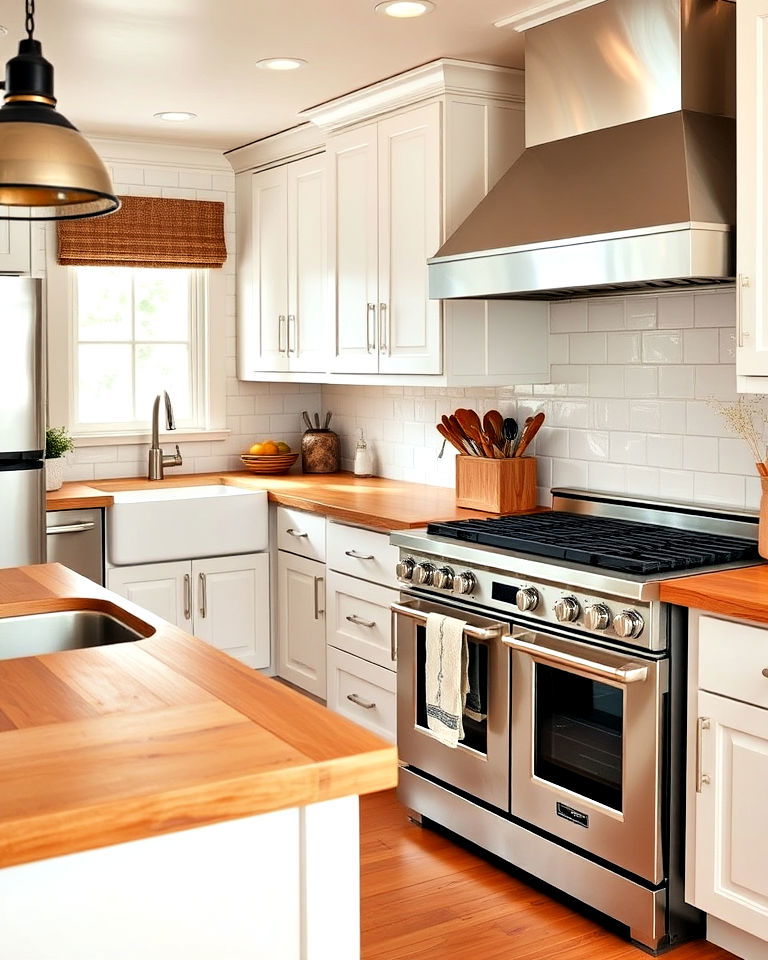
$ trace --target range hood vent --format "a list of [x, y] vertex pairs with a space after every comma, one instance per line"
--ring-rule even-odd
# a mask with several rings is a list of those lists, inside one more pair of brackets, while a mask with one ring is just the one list
[[732, 282], [734, 273], [735, 173], [734, 66], [735, 50], [733, 5], [725, 0], [609, 0], [528, 31], [526, 54], [526, 151], [428, 263], [431, 298], [553, 299]]

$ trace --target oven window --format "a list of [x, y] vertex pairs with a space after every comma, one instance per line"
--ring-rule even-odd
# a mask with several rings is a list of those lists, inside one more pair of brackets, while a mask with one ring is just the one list
[[[463, 718], [464, 738], [460, 741], [461, 745], [487, 755], [488, 721], [488, 645], [481, 642], [474, 642], [468, 638], [468, 668], [470, 688]], [[416, 724], [422, 728], [427, 729], [426, 702], [426, 679], [425, 674], [426, 652], [426, 628], [418, 626], [416, 632]]]
[[555, 667], [535, 664], [535, 728], [534, 772], [537, 777], [614, 809], [622, 810], [623, 726], [623, 690]]

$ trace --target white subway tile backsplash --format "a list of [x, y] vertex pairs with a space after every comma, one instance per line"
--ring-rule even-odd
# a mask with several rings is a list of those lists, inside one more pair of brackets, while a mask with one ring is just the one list
[[720, 347], [719, 330], [712, 328], [694, 328], [683, 332], [683, 358], [686, 364], [710, 364], [719, 362]]
[[735, 325], [735, 293], [733, 289], [724, 291], [696, 293], [694, 297], [695, 303], [694, 309], [695, 325], [699, 327], [725, 327]]
[[638, 330], [653, 329], [657, 327], [658, 307], [658, 300], [654, 297], [639, 296], [641, 297], [627, 298], [626, 302], [626, 329]]
[[659, 402], [655, 400], [646, 400], [636, 399], [629, 402], [629, 426], [632, 431], [652, 432], [661, 430], [661, 407]]
[[570, 364], [605, 364], [607, 357], [606, 333], [588, 333], [572, 334], [569, 338], [569, 350]]
[[628, 366], [625, 371], [625, 377], [624, 394], [628, 397], [655, 397], [658, 393], [658, 368], [654, 366], [639, 365], [635, 366]]
[[745, 477], [718, 473], [694, 473], [694, 497], [698, 502], [741, 506], [745, 505]]
[[683, 438], [677, 435], [657, 434], [649, 434], [647, 438], [647, 463], [651, 466], [675, 469], [683, 467]]
[[550, 333], [564, 333], [587, 330], [587, 302], [582, 300], [556, 302], [551, 305], [550, 312]]
[[688, 470], [701, 472], [718, 470], [718, 442], [717, 438], [706, 436], [688, 436], [683, 437], [683, 466]]
[[555, 487], [570, 487], [585, 488], [587, 485], [587, 463], [574, 460], [554, 459], [552, 462], [552, 485]]
[[605, 331], [620, 330], [626, 328], [626, 300], [622, 298], [606, 298], [588, 302], [587, 314], [588, 320], [588, 329], [592, 331]]
[[551, 334], [549, 340], [549, 360], [550, 364], [567, 364], [570, 362], [569, 349], [569, 336], [565, 334]]
[[642, 496], [649, 496], [653, 497], [658, 496], [660, 483], [659, 476], [659, 470], [655, 467], [646, 467], [629, 465], [626, 469], [626, 476], [627, 492], [642, 491]]
[[660, 397], [693, 398], [695, 394], [695, 368], [682, 365], [664, 365], [659, 368], [658, 377], [658, 393]]
[[659, 496], [669, 500], [692, 501], [694, 496], [694, 474], [688, 470], [671, 470], [659, 469]]
[[590, 416], [589, 425], [598, 429], [609, 430], [628, 430], [630, 424], [629, 401], [617, 399], [589, 399]]
[[682, 349], [682, 335], [680, 331], [650, 331], [642, 334], [642, 358], [644, 363], [657, 364], [680, 364], [683, 358]]
[[694, 298], [692, 294], [672, 294], [659, 299], [658, 327], [662, 329], [680, 329], [694, 326]]
[[624, 377], [625, 371], [623, 366], [606, 364], [601, 366], [596, 365], [589, 368], [589, 395], [593, 397], [617, 397], [623, 395]]
[[607, 334], [607, 361], [611, 364], [629, 364], [640, 363], [642, 359], [642, 335], [638, 332], [616, 332]]
[[573, 458], [579, 460], [596, 460], [605, 461], [609, 459], [610, 453], [610, 435], [608, 431], [586, 430], [571, 430], [568, 445], [569, 454]]
[[725, 364], [734, 364], [736, 356], [736, 334], [735, 329], [729, 328], [719, 328], [719, 362]]
[[603, 491], [621, 493], [627, 492], [626, 465], [620, 464], [597, 462], [589, 462], [588, 467], [588, 487], [596, 491]]
[[644, 465], [646, 461], [646, 453], [647, 439], [645, 434], [617, 431], [610, 434], [610, 459], [617, 463]]

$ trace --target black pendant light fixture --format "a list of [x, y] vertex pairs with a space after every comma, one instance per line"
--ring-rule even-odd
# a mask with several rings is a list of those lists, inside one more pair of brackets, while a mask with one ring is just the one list
[[33, 38], [35, 6], [34, 0], [25, 0], [27, 38], [19, 42], [19, 53], [6, 64], [4, 105], [0, 109], [0, 204], [7, 209], [0, 211], [0, 219], [17, 220], [58, 220], [92, 217], [113, 213], [121, 204], [114, 194], [108, 171], [96, 152], [71, 123], [55, 109], [56, 100], [53, 94], [53, 66], [43, 57], [41, 43]]

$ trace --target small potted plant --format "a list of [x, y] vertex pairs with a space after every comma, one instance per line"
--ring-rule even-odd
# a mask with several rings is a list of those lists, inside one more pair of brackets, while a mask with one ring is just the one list
[[46, 491], [58, 490], [63, 484], [64, 455], [74, 450], [74, 444], [65, 427], [58, 428], [50, 427], [46, 432], [45, 466], [46, 484]]

